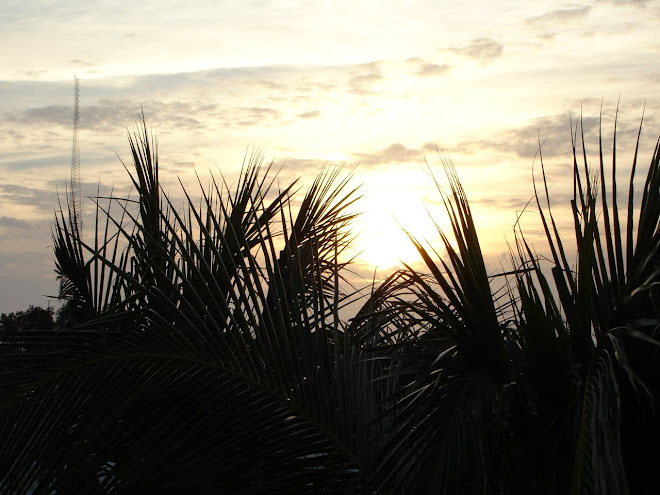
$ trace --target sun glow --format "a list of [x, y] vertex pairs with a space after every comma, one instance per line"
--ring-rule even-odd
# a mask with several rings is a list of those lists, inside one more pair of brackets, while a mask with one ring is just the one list
[[416, 174], [402, 174], [398, 172], [389, 172], [382, 174], [370, 174], [360, 205], [362, 212], [356, 223], [356, 228], [359, 233], [355, 243], [356, 259], [361, 264], [374, 268], [380, 273], [403, 267], [403, 263], [417, 266], [422, 263], [421, 257], [410, 238], [408, 233], [421, 241], [438, 235], [425, 208], [424, 199], [427, 192]]
[[402, 262], [408, 264], [419, 261], [419, 256], [413, 244], [401, 227], [392, 216], [381, 211], [370, 215], [362, 229], [358, 243], [360, 251], [357, 258], [364, 263], [370, 265], [379, 270], [386, 270], [402, 266]]

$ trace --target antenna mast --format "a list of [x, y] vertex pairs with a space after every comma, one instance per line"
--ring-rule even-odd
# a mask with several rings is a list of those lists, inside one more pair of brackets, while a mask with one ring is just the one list
[[69, 206], [72, 222], [76, 224], [77, 231], [82, 232], [82, 200], [80, 180], [80, 166], [79, 143], [78, 135], [79, 117], [79, 80], [74, 74], [75, 86], [74, 125], [73, 137], [71, 171], [70, 188], [70, 204]]

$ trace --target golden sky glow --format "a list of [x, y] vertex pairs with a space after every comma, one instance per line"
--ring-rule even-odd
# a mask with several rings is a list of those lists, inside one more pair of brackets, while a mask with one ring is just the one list
[[[306, 185], [328, 163], [342, 164], [362, 186], [363, 199], [355, 208], [365, 212], [357, 222], [356, 271], [368, 279], [378, 265], [378, 277], [385, 277], [401, 260], [416, 264], [417, 256], [397, 222], [441, 251], [430, 214], [446, 229], [440, 194], [425, 170], [426, 160], [436, 177], [443, 179], [437, 149], [449, 151], [467, 192], [480, 229], [483, 251], [494, 266], [505, 256], [515, 217], [532, 197], [532, 166], [540, 138], [549, 175], [558, 203], [569, 193], [562, 180], [570, 170], [570, 120], [583, 112], [588, 141], [593, 144], [602, 100], [605, 133], [610, 136], [616, 103], [620, 96], [619, 132], [622, 141], [633, 139], [645, 104], [645, 143], [653, 142], [660, 131], [660, 64], [660, 2], [611, 0], [564, 2], [482, 1], [226, 1], [58, 2], [5, 0], [0, 11], [0, 138], [0, 312], [20, 310], [31, 304], [46, 305], [45, 294], [56, 294], [49, 230], [57, 190], [64, 191], [70, 164], [74, 72], [81, 79], [80, 140], [83, 195], [93, 195], [99, 183], [125, 193], [128, 184], [117, 154], [128, 159], [126, 136], [142, 106], [159, 142], [163, 178], [168, 192], [177, 193], [179, 176], [185, 185], [195, 185], [195, 171], [204, 177], [219, 170], [230, 178], [238, 173], [245, 150], [256, 146], [282, 167], [282, 183], [299, 176]], [[535, 232], [534, 215], [524, 214], [528, 230]], [[622, 148], [621, 161], [629, 161], [631, 150]]]

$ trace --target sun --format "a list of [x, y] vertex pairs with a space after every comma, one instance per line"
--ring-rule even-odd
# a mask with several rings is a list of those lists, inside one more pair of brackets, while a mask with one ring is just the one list
[[354, 248], [356, 252], [356, 261], [365, 266], [377, 269], [378, 272], [391, 271], [397, 268], [403, 268], [403, 264], [418, 266], [422, 263], [422, 259], [410, 238], [409, 233], [421, 241], [438, 234], [424, 205], [425, 190], [419, 181], [415, 182], [409, 174], [389, 173], [387, 174], [373, 174], [367, 179], [360, 204], [361, 215], [357, 219], [355, 227], [358, 233]]
[[394, 218], [383, 211], [368, 215], [367, 223], [362, 227], [358, 243], [360, 251], [357, 257], [363, 264], [371, 265], [379, 270], [388, 270], [398, 267], [402, 267], [404, 263], [409, 264], [418, 262], [420, 257], [411, 240]]

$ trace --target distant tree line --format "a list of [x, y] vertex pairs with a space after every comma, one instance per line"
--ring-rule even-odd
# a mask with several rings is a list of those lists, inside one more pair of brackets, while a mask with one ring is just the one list
[[33, 330], [52, 330], [56, 325], [54, 308], [50, 307], [45, 309], [39, 306], [30, 305], [26, 310], [8, 313], [4, 313], [0, 314], [0, 332], [15, 332]]
[[0, 314], [0, 332], [16, 332], [34, 330], [48, 330], [72, 328], [75, 324], [73, 319], [74, 312], [67, 301], [64, 301], [57, 310], [53, 307], [42, 308], [41, 306], [30, 305], [26, 310]]

